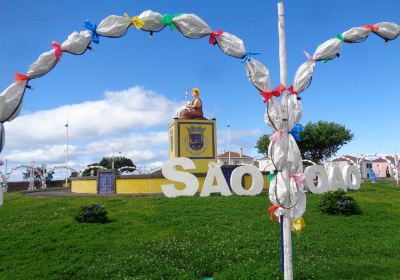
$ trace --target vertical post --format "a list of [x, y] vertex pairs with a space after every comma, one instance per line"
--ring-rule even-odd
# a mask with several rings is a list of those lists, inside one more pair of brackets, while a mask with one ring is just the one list
[[[66, 129], [66, 167], [68, 167], [68, 159], [69, 161], [68, 155], [69, 149], [68, 151], [69, 147], [69, 127], [68, 118], [67, 121], [65, 125]], [[68, 169], [66, 169], [67, 174], [66, 172], [65, 183], [65, 187], [69, 186], [68, 185]]]
[[[283, 230], [284, 252], [284, 280], [293, 280], [292, 250], [292, 245], [291, 232], [292, 222], [290, 216], [290, 209], [285, 209], [283, 217]], [[285, 37], [284, 8], [283, 2], [278, 2], [278, 22], [279, 44], [280, 79], [281, 84], [286, 87], [287, 83], [286, 42]], [[282, 170], [282, 175], [285, 183], [285, 187], [289, 196], [289, 204], [290, 202], [289, 168], [287, 163], [288, 147], [289, 138], [288, 133], [289, 129], [288, 124], [288, 94], [286, 90], [282, 92], [281, 104], [283, 123], [283, 129], [285, 133], [283, 135], [284, 166]], [[285, 205], [285, 207], [290, 207], [290, 205]]]
[[228, 132], [228, 165], [232, 164], [231, 163], [231, 159], [230, 144], [230, 125], [228, 122], [227, 126]]
[[33, 173], [34, 173], [33, 171], [34, 161], [31, 161], [30, 175], [30, 179], [29, 186], [28, 190], [34, 190], [34, 184]]
[[113, 144], [112, 158], [112, 164], [111, 169], [114, 169], [114, 146]]

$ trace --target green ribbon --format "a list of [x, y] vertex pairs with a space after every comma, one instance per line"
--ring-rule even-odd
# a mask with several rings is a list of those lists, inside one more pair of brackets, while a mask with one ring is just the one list
[[342, 40], [340, 41], [344, 41], [344, 38], [343, 34], [338, 34], [337, 33], [336, 38]]
[[172, 31], [173, 31], [175, 27], [173, 21], [173, 17], [174, 19], [177, 15], [178, 16], [182, 14], [176, 14], [172, 15], [168, 14], [164, 14], [161, 19], [161, 23], [165, 23], [164, 24], [169, 26], [171, 32]]
[[267, 176], [267, 180], [270, 182], [271, 182], [273, 178], [277, 175], [277, 173], [282, 171], [283, 170], [278, 170], [278, 171], [271, 173]]

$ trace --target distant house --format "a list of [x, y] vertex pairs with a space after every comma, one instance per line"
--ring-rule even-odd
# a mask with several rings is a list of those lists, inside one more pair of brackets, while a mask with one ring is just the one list
[[264, 157], [257, 160], [259, 164], [259, 167], [258, 167], [260, 171], [271, 171], [275, 170], [275, 167], [271, 159], [266, 157]]
[[398, 163], [395, 162], [395, 158], [392, 156], [386, 156], [386, 159], [382, 158], [377, 159], [372, 161], [372, 167], [377, 177], [383, 178], [388, 177], [394, 177], [394, 172], [393, 167], [395, 167]]
[[361, 177], [362, 178], [364, 179], [369, 178], [369, 171], [373, 166], [373, 161], [361, 158], [362, 157], [356, 157], [348, 155], [346, 155], [335, 159], [330, 162], [329, 162], [328, 166], [339, 166], [342, 170], [344, 166], [349, 165], [353, 165], [360, 168]]
[[218, 155], [218, 163], [220, 163], [223, 165], [243, 165], [250, 164], [255, 165], [258, 169], [258, 162], [254, 160], [254, 158], [243, 154], [243, 148], [241, 148], [239, 153], [231, 151], [226, 151], [225, 150], [223, 154]]

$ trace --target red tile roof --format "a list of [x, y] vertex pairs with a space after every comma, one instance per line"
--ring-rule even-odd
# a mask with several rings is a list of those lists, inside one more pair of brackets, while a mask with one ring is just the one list
[[[230, 151], [232, 152], [230, 152], [230, 157], [233, 158], [240, 158], [240, 154], [235, 152]], [[229, 158], [229, 151], [226, 152], [220, 155], [218, 155], [218, 158]], [[251, 158], [251, 157], [246, 155], [242, 155], [242, 158]]]

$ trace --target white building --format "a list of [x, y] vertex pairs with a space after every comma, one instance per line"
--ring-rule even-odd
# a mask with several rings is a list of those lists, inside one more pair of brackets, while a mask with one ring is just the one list
[[333, 160], [328, 163], [327, 166], [339, 166], [342, 170], [344, 166], [349, 165], [353, 165], [359, 168], [361, 174], [361, 178], [365, 179], [370, 177], [369, 176], [369, 171], [373, 166], [373, 161], [362, 158], [357, 156], [358, 157], [347, 155], [340, 157]]
[[258, 169], [258, 162], [254, 160], [254, 158], [243, 154], [243, 148], [241, 148], [239, 153], [231, 151], [226, 151], [222, 154], [218, 155], [218, 163], [222, 164], [223, 165], [245, 165], [250, 164], [255, 165]]

